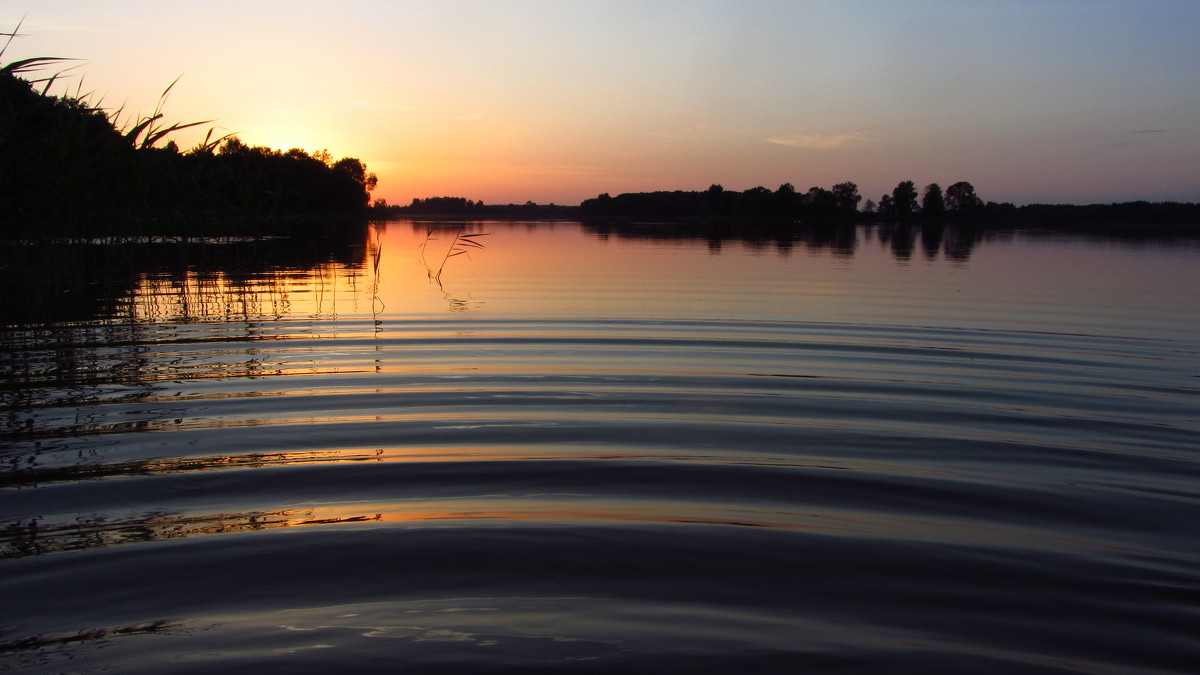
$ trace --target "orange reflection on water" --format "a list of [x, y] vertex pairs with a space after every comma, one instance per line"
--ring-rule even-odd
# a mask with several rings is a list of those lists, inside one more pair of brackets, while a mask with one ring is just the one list
[[315, 317], [363, 313], [363, 274], [361, 270], [330, 264], [309, 270], [264, 270], [242, 278], [223, 271], [213, 273], [190, 270], [181, 276], [147, 275], [142, 278], [131, 299], [126, 318], [145, 323], [202, 321], [247, 322], [300, 316]]
[[134, 292], [127, 319], [146, 322], [255, 321], [315, 318], [372, 319], [384, 330], [404, 328], [389, 321], [472, 311], [524, 316], [662, 316], [714, 315], [732, 318], [830, 318], [844, 314], [843, 300], [868, 277], [895, 272], [889, 250], [865, 246], [871, 235], [850, 229], [823, 236], [803, 231], [772, 239], [729, 239], [714, 235], [706, 238], [700, 226], [661, 226], [615, 230], [569, 222], [472, 221], [399, 221], [372, 224], [351, 253], [275, 266], [235, 259], [222, 266], [145, 274]]
[[[1177, 266], [1159, 264], [1162, 256], [1130, 256], [1121, 248], [1080, 243], [1076, 252], [1065, 246], [1046, 247], [1005, 236], [947, 227], [932, 233], [915, 228], [882, 227], [771, 231], [754, 235], [697, 224], [601, 225], [561, 222], [399, 220], [362, 226], [362, 232], [327, 246], [320, 238], [254, 245], [206, 244], [183, 255], [152, 247], [138, 254], [139, 276], [127, 299], [117, 301], [117, 318], [139, 325], [207, 323], [244, 328], [246, 339], [355, 332], [391, 334], [413, 328], [408, 320], [471, 313], [523, 317], [694, 317], [871, 323], [902, 319], [943, 323], [942, 317], [1005, 324], [1022, 321], [1016, 304], [1031, 293], [1051, 294], [1068, 307], [1094, 291], [1072, 267], [1101, 265], [1131, 282], [1113, 286], [1123, 306], [1145, 301], [1147, 288], [1181, 287]], [[268, 330], [250, 324], [279, 322]]]

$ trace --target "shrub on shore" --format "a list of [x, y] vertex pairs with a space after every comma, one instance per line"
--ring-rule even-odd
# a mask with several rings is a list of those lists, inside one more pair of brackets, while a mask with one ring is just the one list
[[248, 234], [280, 229], [281, 222], [314, 216], [361, 216], [366, 212], [376, 179], [359, 159], [348, 157], [334, 162], [326, 151], [311, 154], [299, 149], [284, 151], [244, 144], [235, 137], [208, 138], [184, 152], [169, 138], [174, 132], [208, 122], [166, 124], [160, 108], [174, 83], [164, 91], [155, 113], [120, 127], [120, 110], [112, 113], [91, 102], [89, 94], [55, 95], [48, 93], [57, 76], [27, 79], [29, 74], [63, 59], [34, 57], [0, 66], [0, 236], [96, 236], [116, 233], [203, 234], [218, 221]]

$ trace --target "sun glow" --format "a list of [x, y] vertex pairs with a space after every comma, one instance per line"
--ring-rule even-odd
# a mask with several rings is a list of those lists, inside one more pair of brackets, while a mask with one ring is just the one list
[[[603, 192], [703, 189], [714, 182], [734, 190], [791, 183], [802, 189], [851, 180], [875, 200], [902, 180], [949, 183], [969, 179], [987, 200], [1022, 201], [1200, 200], [1200, 187], [1188, 171], [1200, 157], [1200, 138], [1193, 131], [1200, 77], [1186, 65], [1200, 61], [1200, 44], [1186, 31], [1200, 21], [1200, 4], [1165, 2], [1160, 12], [1118, 1], [1100, 15], [1067, 2], [1002, 13], [981, 6], [936, 2], [913, 8], [844, 5], [815, 12], [812, 3], [781, 3], [768, 13], [751, 12], [736, 3], [663, 3], [618, 9], [609, 3], [517, 3], [500, 7], [443, 3], [354, 3], [300, 12], [277, 2], [163, 6], [152, 18], [91, 3], [66, 0], [32, 7], [7, 59], [61, 55], [89, 59], [76, 72], [114, 108], [127, 102], [131, 111], [151, 110], [162, 87], [184, 74], [165, 110], [171, 121], [211, 120], [218, 133], [237, 133], [247, 144], [315, 150], [362, 159], [380, 178], [377, 197], [404, 204], [414, 197], [453, 195], [495, 203], [575, 203]], [[202, 138], [207, 128], [179, 134], [184, 148]]]

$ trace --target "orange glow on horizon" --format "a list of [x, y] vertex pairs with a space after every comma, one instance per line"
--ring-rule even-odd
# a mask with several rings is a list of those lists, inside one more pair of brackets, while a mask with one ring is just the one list
[[[715, 182], [734, 190], [791, 183], [800, 190], [854, 180], [864, 196], [877, 200], [904, 179], [919, 184], [972, 181], [983, 200], [1030, 202], [1199, 201], [1200, 188], [1193, 176], [1200, 148], [1194, 126], [1200, 45], [1188, 31], [1200, 20], [1200, 4], [1174, 1], [1169, 11], [1147, 11], [1137, 2], [1119, 2], [1100, 14], [1075, 3], [1045, 3], [1015, 13], [978, 3], [934, 3], [916, 8], [839, 3], [814, 13], [808, 3], [781, 3], [770, 12], [749, 12], [734, 2], [618, 8], [608, 3], [522, 3], [464, 11], [457, 3], [343, 2], [300, 13], [277, 3], [164, 4], [151, 16], [134, 16], [99, 3], [65, 0], [32, 7], [5, 59], [58, 56], [86, 59], [57, 85], [62, 93], [81, 88], [136, 116], [154, 110], [161, 90], [183, 73], [164, 110], [169, 121], [213, 120], [218, 134], [237, 133], [245, 143], [359, 158], [380, 178], [375, 197], [403, 205], [415, 197], [458, 196], [487, 203], [576, 203], [604, 192], [702, 189]], [[178, 144], [186, 149], [204, 137], [205, 128], [180, 133]]]

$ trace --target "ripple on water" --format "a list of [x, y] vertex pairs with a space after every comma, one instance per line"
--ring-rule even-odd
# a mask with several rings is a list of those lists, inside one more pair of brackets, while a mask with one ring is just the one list
[[1065, 331], [771, 320], [495, 315], [464, 318], [427, 315], [182, 323], [67, 329], [56, 337], [9, 334], [0, 492], [0, 663], [38, 669], [115, 667], [127, 673], [262, 668], [438, 669], [771, 671], [1104, 672], [1132, 669], [1183, 672], [1200, 652], [1192, 627], [1200, 624], [1195, 523], [1199, 522], [1200, 352], [1194, 342]]

